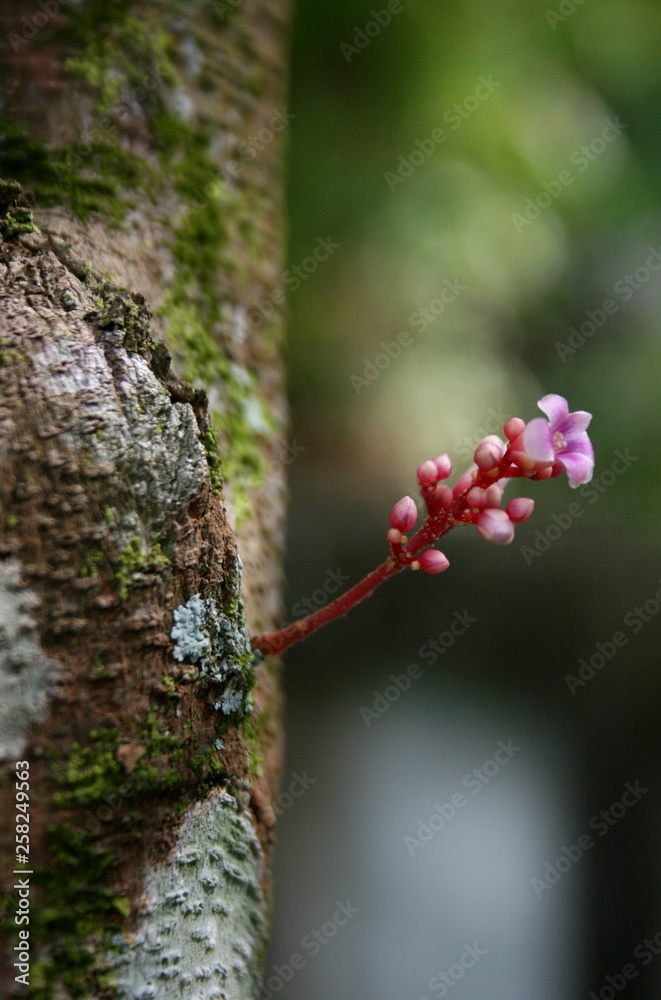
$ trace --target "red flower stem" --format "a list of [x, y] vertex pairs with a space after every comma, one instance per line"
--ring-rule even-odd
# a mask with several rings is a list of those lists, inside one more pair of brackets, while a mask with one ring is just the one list
[[525, 475], [517, 468], [510, 465], [509, 453], [505, 453], [499, 468], [489, 473], [478, 470], [474, 481], [447, 507], [432, 513], [433, 507], [426, 498], [427, 508], [430, 512], [418, 532], [397, 552], [393, 550], [391, 556], [361, 581], [325, 607], [277, 631], [258, 634], [251, 639], [252, 648], [264, 655], [274, 655], [282, 652], [291, 645], [303, 639], [325, 624], [344, 615], [359, 602], [372, 594], [376, 587], [396, 573], [410, 566], [421, 550], [427, 548], [458, 524], [469, 523], [474, 519], [469, 514], [465, 498], [469, 489], [476, 485], [485, 488], [504, 477], [513, 478]]
[[328, 622], [345, 614], [358, 602], [371, 595], [378, 585], [397, 572], [409, 565], [410, 559], [403, 554], [399, 557], [391, 556], [360, 582], [328, 605], [302, 619], [298, 620], [278, 631], [256, 635], [251, 640], [252, 648], [266, 655], [279, 653]]

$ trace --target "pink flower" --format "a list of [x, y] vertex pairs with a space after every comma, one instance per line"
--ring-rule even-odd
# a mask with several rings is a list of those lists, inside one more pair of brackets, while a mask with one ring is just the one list
[[533, 513], [534, 501], [526, 497], [513, 498], [502, 510], [503, 493], [510, 479], [525, 477], [539, 481], [567, 472], [570, 485], [576, 487], [592, 479], [594, 464], [593, 448], [587, 433], [592, 416], [584, 410], [569, 414], [567, 401], [559, 395], [547, 394], [537, 403], [547, 418], [536, 418], [527, 423], [517, 416], [507, 420], [502, 430], [508, 444], [496, 435], [488, 435], [479, 442], [474, 454], [474, 464], [458, 480], [453, 489], [444, 483], [451, 473], [452, 465], [447, 453], [423, 462], [417, 468], [417, 479], [426, 510], [425, 522], [410, 539], [404, 534], [415, 527], [418, 507], [411, 496], [402, 497], [390, 510], [387, 537], [391, 549], [389, 557], [363, 579], [328, 604], [276, 632], [258, 634], [251, 639], [253, 651], [266, 655], [282, 651], [333, 619], [341, 617], [352, 607], [370, 595], [381, 582], [406, 568], [430, 574], [440, 574], [450, 566], [447, 556], [432, 546], [456, 526], [473, 523], [481, 537], [496, 545], [509, 545], [515, 538], [515, 526], [526, 521]]
[[481, 470], [488, 471], [494, 469], [498, 466], [505, 452], [505, 446], [500, 438], [494, 435], [489, 435], [482, 440], [478, 445], [474, 454], [474, 462]]
[[485, 489], [478, 487], [473, 487], [466, 493], [466, 501], [469, 507], [472, 508], [482, 509], [488, 505], [487, 491]]
[[507, 505], [505, 509], [508, 516], [513, 523], [517, 524], [525, 522], [532, 514], [534, 507], [534, 501], [529, 498], [513, 498]]
[[513, 417], [504, 425], [503, 430], [508, 440], [513, 441], [518, 437], [525, 428], [525, 421], [517, 417]]
[[389, 521], [392, 529], [397, 529], [401, 532], [409, 531], [416, 523], [418, 514], [415, 502], [410, 496], [405, 496], [393, 506], [390, 512]]
[[453, 499], [453, 492], [448, 486], [442, 485], [437, 485], [435, 493], [435, 499], [439, 508], [447, 509], [451, 506]]
[[510, 544], [514, 537], [514, 525], [505, 511], [493, 508], [487, 508], [481, 512], [476, 522], [476, 527], [481, 536], [491, 543], [498, 545]]
[[449, 561], [445, 555], [440, 551], [432, 548], [425, 551], [419, 556], [418, 561], [423, 571], [429, 574], [436, 574], [445, 571], [449, 566]]
[[417, 471], [417, 477], [418, 481], [421, 486], [430, 485], [435, 485], [441, 477], [437, 464], [431, 460], [427, 460], [419, 465]]
[[453, 495], [455, 499], [457, 498], [474, 484], [474, 473], [477, 467], [473, 466], [469, 470], [462, 475], [457, 482], [453, 490]]
[[434, 460], [437, 468], [440, 479], [446, 479], [452, 474], [452, 464], [449, 457], [445, 452]]
[[558, 461], [567, 472], [570, 486], [574, 488], [592, 479], [594, 463], [594, 452], [586, 430], [593, 416], [583, 410], [569, 414], [566, 398], [556, 394], [547, 394], [538, 403], [539, 408], [547, 415], [548, 419], [536, 418], [527, 423], [522, 431], [510, 445], [513, 461], [525, 471], [538, 471], [551, 466]]
[[494, 483], [486, 489], [486, 493], [487, 501], [486, 506], [489, 507], [499, 508], [502, 502], [503, 490], [509, 479], [503, 479], [498, 483]]

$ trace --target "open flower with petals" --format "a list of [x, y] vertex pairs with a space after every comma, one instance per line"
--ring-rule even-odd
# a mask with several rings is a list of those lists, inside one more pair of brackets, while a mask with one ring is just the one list
[[504, 439], [490, 434], [479, 442], [474, 454], [474, 463], [458, 480], [453, 488], [443, 482], [451, 475], [451, 463], [447, 453], [423, 462], [417, 467], [417, 480], [426, 512], [423, 524], [409, 538], [407, 533], [415, 528], [418, 515], [417, 503], [409, 496], [402, 497], [390, 510], [387, 536], [391, 553], [376, 569], [331, 602], [276, 632], [262, 633], [251, 639], [253, 650], [263, 655], [282, 651], [333, 619], [341, 617], [353, 606], [372, 594], [376, 587], [391, 576], [405, 569], [420, 570], [428, 574], [440, 574], [448, 568], [449, 560], [434, 544], [455, 527], [472, 524], [482, 537], [493, 544], [503, 546], [511, 543], [515, 535], [515, 526], [526, 522], [533, 512], [533, 498], [515, 497], [502, 509], [503, 493], [510, 479], [545, 480], [566, 471], [572, 488], [588, 482], [593, 476], [594, 452], [587, 431], [592, 415], [583, 411], [569, 413], [567, 401], [557, 394], [547, 394], [537, 403], [547, 418], [535, 418], [527, 423], [520, 417], [511, 417], [503, 426]]
[[574, 488], [589, 481], [592, 477], [594, 464], [594, 452], [586, 430], [593, 416], [584, 411], [569, 412], [566, 398], [556, 394], [548, 394], [537, 403], [548, 419], [536, 418], [527, 423], [524, 429], [510, 445], [513, 461], [522, 469], [529, 472], [538, 471], [560, 462], [568, 474], [570, 486]]

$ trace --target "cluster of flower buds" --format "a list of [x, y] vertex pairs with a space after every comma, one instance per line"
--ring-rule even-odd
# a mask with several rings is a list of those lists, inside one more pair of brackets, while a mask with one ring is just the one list
[[453, 527], [462, 524], [474, 524], [480, 535], [492, 544], [505, 545], [513, 542], [515, 525], [525, 522], [533, 512], [534, 500], [524, 497], [512, 499], [502, 510], [503, 491], [511, 478], [540, 480], [556, 476], [566, 470], [572, 488], [590, 480], [594, 463], [594, 454], [586, 430], [592, 416], [584, 411], [569, 414], [567, 402], [563, 397], [550, 393], [538, 403], [548, 419], [537, 418], [527, 423], [515, 416], [503, 426], [504, 439], [491, 434], [479, 442], [474, 452], [474, 465], [460, 477], [453, 490], [443, 482], [452, 474], [452, 464], [447, 454], [423, 462], [417, 469], [417, 479], [427, 515], [424, 525], [410, 542], [405, 533], [415, 526], [418, 515], [415, 502], [409, 495], [398, 501], [390, 512], [390, 529], [387, 534], [393, 556], [400, 563], [407, 562], [412, 569], [422, 569], [428, 573], [440, 573], [450, 565], [446, 556], [434, 548], [419, 550], [441, 537]]
[[510, 479], [543, 480], [567, 472], [570, 486], [574, 488], [592, 479], [595, 455], [586, 431], [592, 416], [583, 410], [570, 414], [566, 399], [551, 393], [537, 403], [547, 418], [536, 418], [527, 423], [515, 416], [503, 426], [504, 440], [494, 435], [486, 436], [475, 448], [473, 465], [451, 489], [445, 482], [452, 473], [452, 464], [447, 454], [423, 462], [417, 469], [417, 479], [426, 510], [425, 521], [412, 537], [407, 537], [418, 521], [418, 509], [412, 497], [406, 495], [394, 505], [389, 516], [390, 528], [387, 534], [391, 552], [389, 558], [348, 591], [326, 606], [274, 633], [264, 633], [252, 638], [253, 649], [264, 653], [281, 651], [335, 618], [342, 616], [389, 577], [406, 568], [437, 574], [448, 568], [449, 559], [433, 545], [455, 526], [472, 523], [483, 538], [499, 546], [513, 542], [515, 525], [528, 520], [534, 508], [533, 500], [525, 497], [513, 499], [502, 509], [503, 492]]

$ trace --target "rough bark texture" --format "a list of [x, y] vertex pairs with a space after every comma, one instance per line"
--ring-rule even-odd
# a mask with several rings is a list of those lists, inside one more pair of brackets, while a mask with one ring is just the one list
[[[276, 665], [254, 661], [247, 634], [275, 627], [279, 609], [279, 560], [282, 537], [284, 409], [281, 372], [280, 163], [284, 124], [285, 0], [148, 3], [46, 0], [39, 8], [8, 1], [0, 19], [3, 74], [0, 125], [0, 416], [0, 755], [6, 781], [0, 789], [0, 849], [6, 916], [0, 980], [3, 996], [239, 999], [256, 996], [268, 917], [268, 865], [274, 820], [271, 808], [281, 753]], [[30, 763], [30, 989], [15, 981], [15, 776], [16, 761]]]

